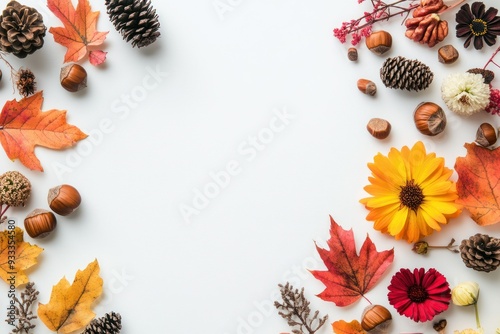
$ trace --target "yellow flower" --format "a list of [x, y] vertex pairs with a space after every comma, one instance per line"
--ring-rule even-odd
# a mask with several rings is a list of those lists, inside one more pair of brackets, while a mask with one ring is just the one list
[[440, 224], [446, 224], [449, 218], [459, 216], [462, 207], [454, 202], [457, 196], [455, 183], [449, 179], [453, 171], [444, 166], [444, 159], [436, 157], [435, 153], [427, 154], [423, 143], [419, 141], [411, 149], [405, 146], [400, 150], [392, 148], [387, 157], [379, 153], [374, 157], [374, 162], [367, 164], [373, 175], [369, 178], [370, 184], [363, 189], [372, 196], [359, 200], [370, 211], [365, 219], [374, 222], [375, 229], [393, 236], [397, 239], [404, 239], [411, 243], [418, 241], [423, 236], [427, 236], [435, 230], [439, 231], [441, 228]]
[[467, 306], [476, 304], [479, 296], [479, 285], [475, 282], [470, 281], [464, 282], [456, 286], [452, 290], [452, 300], [455, 305], [460, 306]]
[[476, 330], [472, 329], [467, 329], [460, 331], [456, 330], [455, 329], [454, 334], [483, 334], [484, 332], [482, 328], [480, 328]]

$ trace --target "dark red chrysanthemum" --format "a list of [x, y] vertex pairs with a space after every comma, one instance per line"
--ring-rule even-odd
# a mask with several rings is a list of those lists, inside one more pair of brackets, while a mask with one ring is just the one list
[[417, 322], [423, 322], [431, 320], [438, 314], [447, 309], [451, 298], [451, 293], [448, 282], [444, 276], [433, 268], [429, 269], [426, 273], [424, 268], [414, 269], [413, 273], [408, 269], [402, 269], [393, 276], [390, 283], [388, 297], [390, 304], [394, 306], [398, 313], [407, 317]]
[[480, 2], [474, 2], [471, 7], [467, 4], [463, 5], [456, 14], [456, 37], [466, 37], [464, 45], [466, 49], [470, 44], [472, 39], [474, 39], [474, 47], [478, 50], [483, 47], [483, 39], [489, 47], [496, 43], [496, 36], [500, 34], [500, 17], [496, 16], [498, 11], [496, 8], [490, 7], [486, 12], [484, 3]]

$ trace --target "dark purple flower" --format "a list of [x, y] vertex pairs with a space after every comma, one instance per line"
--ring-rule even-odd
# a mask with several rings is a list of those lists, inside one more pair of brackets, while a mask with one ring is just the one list
[[470, 44], [472, 39], [474, 39], [474, 47], [477, 51], [483, 47], [483, 39], [489, 47], [496, 43], [496, 36], [500, 34], [500, 17], [496, 16], [498, 11], [496, 8], [490, 7], [486, 12], [484, 3], [480, 2], [474, 2], [471, 7], [467, 4], [463, 5], [457, 13], [456, 16], [456, 37], [466, 37], [464, 45], [466, 49]]

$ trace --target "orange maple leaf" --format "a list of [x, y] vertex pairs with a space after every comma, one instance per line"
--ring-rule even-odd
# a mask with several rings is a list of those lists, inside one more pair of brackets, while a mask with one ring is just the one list
[[29, 279], [25, 272], [25, 270], [36, 264], [38, 256], [44, 249], [24, 241], [23, 236], [23, 230], [17, 226], [14, 229], [10, 229], [0, 232], [0, 276], [4, 281], [17, 287], [17, 286], [28, 283]]
[[54, 149], [60, 149], [72, 146], [78, 141], [88, 137], [80, 129], [75, 126], [67, 124], [66, 119], [66, 111], [53, 109], [45, 112], [41, 112], [41, 107], [43, 100], [41, 91], [29, 97], [24, 98], [19, 101], [13, 100], [6, 102], [0, 114], [0, 141], [10, 160], [19, 159], [22, 164], [33, 170], [44, 171], [34, 151], [36, 145]]
[[311, 271], [314, 277], [322, 282], [326, 287], [324, 291], [317, 296], [323, 300], [333, 302], [338, 306], [348, 306], [355, 302], [363, 296], [375, 286], [394, 259], [394, 249], [378, 252], [371, 239], [367, 236], [360, 250], [359, 256], [357, 253], [352, 229], [347, 231], [345, 230], [330, 217], [331, 223], [330, 238], [327, 242], [329, 248], [328, 250], [315, 246], [328, 271], [321, 271], [317, 270]]
[[50, 27], [49, 32], [53, 34], [55, 42], [67, 47], [67, 51], [65, 55], [64, 62], [76, 62], [86, 56], [89, 51], [89, 47], [93, 47], [101, 45], [104, 41], [108, 32], [97, 32], [96, 25], [99, 14], [99, 11], [92, 11], [88, 0], [78, 0], [76, 10], [70, 0], [48, 0], [47, 5], [50, 10], [62, 21], [64, 27]]
[[456, 202], [464, 206], [469, 212], [472, 219], [478, 224], [482, 226], [494, 224], [500, 222], [500, 168], [498, 167], [500, 163], [500, 149], [496, 148], [492, 150], [480, 146], [473, 143], [468, 143], [464, 145], [467, 151], [466, 157], [457, 157], [455, 165], [455, 169], [458, 175], [458, 179], [456, 184], [458, 196]]
[[362, 327], [358, 320], [354, 320], [348, 323], [347, 322], [343, 320], [338, 320], [340, 321], [335, 321], [332, 325], [333, 332], [336, 334], [366, 334], [366, 332]]

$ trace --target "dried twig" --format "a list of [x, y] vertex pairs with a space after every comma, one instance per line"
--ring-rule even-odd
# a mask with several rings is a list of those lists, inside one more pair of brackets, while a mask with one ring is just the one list
[[31, 282], [26, 285], [25, 290], [21, 294], [21, 300], [18, 299], [17, 296], [13, 296], [14, 304], [13, 315], [9, 312], [7, 319], [5, 321], [11, 325], [16, 326], [10, 333], [23, 333], [28, 334], [36, 325], [30, 322], [38, 317], [31, 310], [32, 305], [36, 302], [39, 292], [33, 287], [34, 283]]
[[284, 310], [278, 312], [282, 317], [287, 320], [289, 326], [294, 327], [298, 326], [298, 329], [293, 329], [292, 334], [314, 334], [323, 326], [328, 318], [328, 314], [321, 318], [319, 316], [319, 311], [315, 311], [311, 318], [310, 303], [304, 295], [304, 287], [299, 291], [298, 289], [294, 289], [292, 285], [287, 282], [285, 286], [279, 284], [282, 300], [283, 298], [283, 305], [276, 300], [274, 304], [278, 310]]

